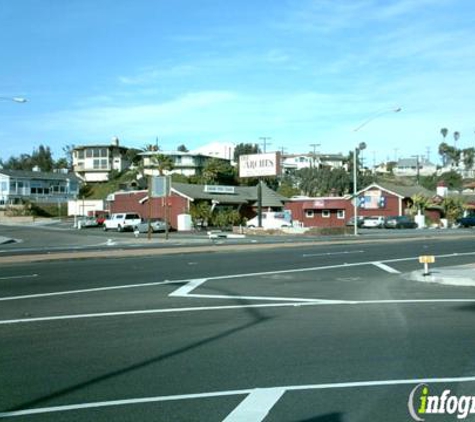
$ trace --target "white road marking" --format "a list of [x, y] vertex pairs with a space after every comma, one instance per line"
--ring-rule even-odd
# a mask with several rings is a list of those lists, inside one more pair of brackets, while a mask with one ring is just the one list
[[207, 278], [203, 278], [201, 279], [197, 279], [191, 280], [183, 286], [182, 286], [173, 292], [168, 295], [174, 297], [181, 297], [188, 296], [191, 291], [192, 291], [207, 281]]
[[[126, 289], [156, 286], [164, 284], [170, 284], [189, 283], [192, 279], [185, 279], [183, 280], [175, 280], [147, 283], [128, 285], [124, 285], [67, 291], [53, 292], [38, 294], [17, 296], [5, 297], [0, 297], [0, 301], [28, 299], [46, 297], [59, 295], [78, 294], [112, 290]], [[334, 265], [315, 267], [310, 267], [286, 270], [259, 272], [227, 275], [207, 277], [207, 280], [219, 280], [239, 278], [257, 277], [261, 276], [281, 274], [288, 274], [326, 270], [330, 269], [354, 267], [370, 265], [375, 261], [363, 261], [365, 262], [347, 263]], [[378, 261], [382, 263], [402, 262], [411, 261], [417, 261], [419, 257], [412, 257], [408, 258], [400, 258]], [[456, 253], [441, 255], [437, 255], [436, 258], [447, 258], [457, 256], [474, 256], [475, 252], [468, 252], [466, 253]]]
[[[205, 399], [244, 395], [252, 395], [257, 389], [243, 389], [239, 390], [233, 390], [191, 394], [148, 397], [106, 401], [73, 404], [49, 407], [0, 412], [0, 418], [24, 416], [39, 414], [55, 413], [78, 410], [133, 405], [150, 403], [176, 401], [196, 399]], [[467, 377], [428, 378], [364, 381], [317, 384], [285, 386], [258, 389], [264, 398], [266, 394], [265, 390], [269, 390], [269, 397], [276, 396], [278, 391], [286, 392], [293, 391], [322, 390], [349, 388], [384, 387], [406, 385], [431, 384], [460, 383], [475, 382], [475, 376]]]
[[29, 274], [25, 275], [21, 275], [11, 276], [0, 277], [0, 280], [20, 279], [27, 278], [34, 278], [38, 277], [38, 274]]
[[310, 257], [325, 256], [342, 255], [353, 254], [362, 253], [366, 252], [362, 250], [358, 250], [356, 251], [350, 251], [334, 252], [320, 253], [308, 254], [304, 254], [301, 256], [306, 257]]
[[373, 262], [373, 265], [389, 273], [398, 274], [400, 274], [401, 273], [397, 270], [381, 262]]
[[357, 301], [333, 300], [323, 300], [317, 299], [309, 302], [273, 303], [237, 305], [210, 306], [177, 308], [165, 308], [141, 310], [83, 314], [64, 315], [29, 318], [6, 320], [0, 320], [0, 325], [55, 321], [96, 318], [145, 315], [168, 313], [179, 313], [245, 309], [254, 308], [270, 308], [312, 306], [345, 305], [352, 306], [400, 304], [406, 305], [417, 304], [431, 304], [438, 303], [442, 304], [457, 303], [475, 303], [475, 299], [419, 299], [397, 300], [379, 300]]
[[222, 422], [258, 422], [264, 420], [267, 415], [274, 406], [280, 399], [285, 392], [285, 389], [281, 388], [259, 388], [254, 390], [242, 401], [240, 405], [233, 410]]
[[167, 280], [165, 281], [136, 284], [104, 287], [85, 289], [44, 293], [25, 295], [5, 297], [0, 297], [0, 301], [7, 301], [40, 298], [55, 296], [78, 294], [97, 292], [114, 290], [127, 289], [146, 287], [151, 287], [170, 284], [178, 284], [188, 282], [186, 281], [171, 281]]

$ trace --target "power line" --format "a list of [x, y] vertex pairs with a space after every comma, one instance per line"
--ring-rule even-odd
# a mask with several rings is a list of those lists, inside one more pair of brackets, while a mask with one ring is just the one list
[[260, 145], [264, 146], [263, 147], [263, 152], [266, 153], [266, 147], [272, 143], [268, 142], [268, 141], [273, 138], [266, 136], [262, 137], [258, 137], [260, 138], [258, 139], [263, 141]]

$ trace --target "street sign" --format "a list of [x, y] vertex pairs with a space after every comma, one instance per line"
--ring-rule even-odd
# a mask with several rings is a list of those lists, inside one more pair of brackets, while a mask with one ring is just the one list
[[277, 176], [281, 174], [281, 158], [279, 152], [275, 152], [271, 153], [241, 155], [239, 158], [239, 177], [244, 178], [249, 177], [253, 178], [256, 177]]
[[431, 255], [422, 255], [424, 256], [419, 256], [419, 261], [422, 265], [423, 264], [435, 263], [435, 256]]
[[155, 176], [151, 178], [151, 184], [150, 195], [152, 198], [156, 198], [165, 197], [170, 195], [170, 191], [171, 185], [170, 180], [170, 176]]

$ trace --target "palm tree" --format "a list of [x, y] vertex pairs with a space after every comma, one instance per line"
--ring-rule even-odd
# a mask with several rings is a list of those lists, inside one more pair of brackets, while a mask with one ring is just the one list
[[456, 131], [453, 133], [454, 141], [454, 146], [456, 149], [457, 145], [457, 142], [460, 136], [460, 132]]
[[442, 128], [441, 127], [440, 132], [443, 137], [443, 142], [445, 142], [446, 137], [448, 133], [448, 129], [446, 128]]
[[170, 171], [174, 168], [174, 164], [172, 159], [169, 155], [162, 154], [156, 153], [158, 154], [155, 154], [150, 157], [150, 161], [152, 165], [153, 166], [158, 169], [160, 176], [164, 175], [165, 171]]

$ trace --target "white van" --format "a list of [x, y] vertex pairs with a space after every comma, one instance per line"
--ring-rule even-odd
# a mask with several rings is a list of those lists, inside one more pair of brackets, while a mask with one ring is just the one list
[[135, 213], [115, 213], [105, 220], [103, 225], [104, 231], [111, 230], [116, 230], [120, 232], [126, 230], [133, 230], [135, 226], [139, 225], [141, 222], [141, 218], [139, 214]]
[[[289, 212], [262, 212], [262, 228], [267, 229], [277, 229], [285, 227], [292, 227], [292, 223], [291, 216]], [[258, 215], [246, 222], [246, 227], [251, 228], [258, 227]]]

